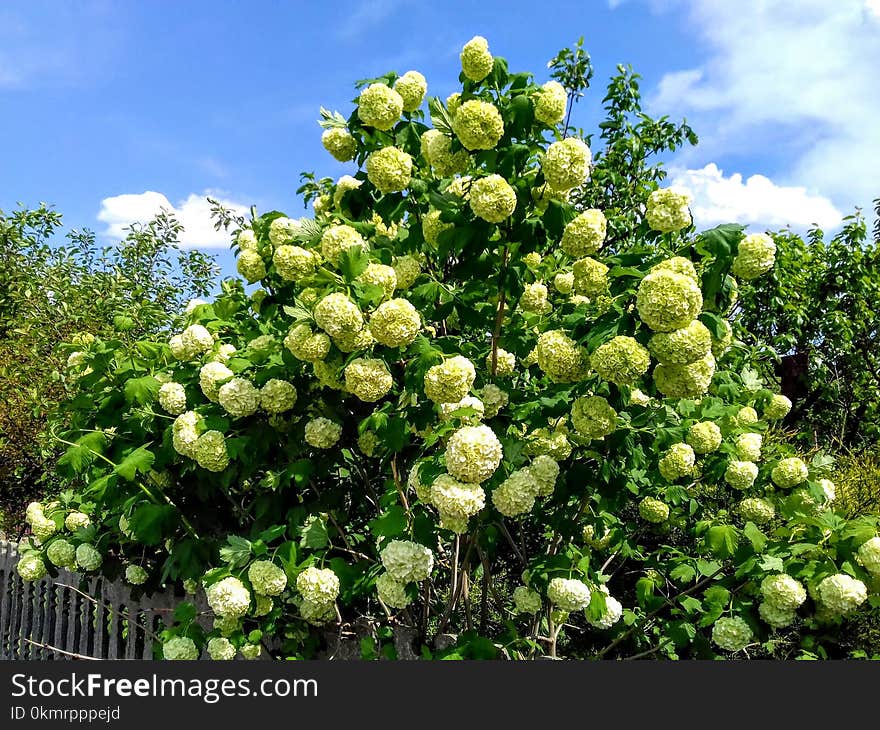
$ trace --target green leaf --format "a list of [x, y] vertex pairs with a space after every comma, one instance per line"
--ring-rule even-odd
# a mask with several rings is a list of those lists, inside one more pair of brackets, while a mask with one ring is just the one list
[[155, 459], [155, 454], [146, 448], [144, 445], [136, 449], [126, 456], [124, 460], [115, 467], [115, 473], [129, 481], [134, 480], [137, 473], [146, 474], [150, 469]]
[[124, 395], [126, 402], [130, 404], [145, 405], [155, 401], [157, 395], [160, 387], [160, 382], [150, 375], [138, 378], [133, 378], [126, 381], [124, 388]]
[[320, 549], [326, 547], [329, 543], [329, 536], [327, 526], [327, 514], [323, 513], [316, 515], [310, 515], [307, 519], [303, 527], [300, 545], [305, 548], [312, 549]]
[[369, 523], [369, 527], [374, 536], [379, 537], [396, 537], [403, 534], [406, 530], [407, 526], [407, 521], [406, 514], [401, 506], [395, 504], [389, 508], [381, 515]]
[[342, 251], [339, 256], [339, 268], [347, 281], [353, 281], [366, 269], [369, 264], [369, 258], [366, 252], [359, 246], [353, 246]]
[[693, 567], [686, 563], [681, 563], [670, 571], [670, 578], [680, 583], [688, 583], [693, 581], [696, 576], [696, 572]]
[[155, 545], [161, 542], [166, 528], [173, 528], [176, 523], [177, 512], [175, 508], [169, 505], [143, 504], [134, 511], [129, 521], [131, 532], [136, 540], [146, 545]]
[[108, 444], [106, 436], [102, 431], [94, 431], [85, 434], [77, 440], [75, 445], [69, 447], [65, 453], [58, 460], [59, 466], [76, 474], [82, 473], [83, 470], [93, 463], [97, 455], [103, 454]]
[[230, 534], [227, 538], [227, 544], [221, 547], [219, 551], [220, 559], [228, 564], [232, 568], [242, 567], [249, 562], [252, 554], [252, 544], [249, 540]]
[[184, 624], [188, 624], [195, 620], [197, 613], [196, 606], [191, 602], [187, 601], [183, 601], [176, 606], [173, 615], [174, 619], [177, 623]]
[[706, 531], [705, 542], [707, 546], [714, 554], [723, 559], [731, 557], [735, 551], [738, 543], [739, 536], [738, 531], [734, 526], [728, 525], [719, 525], [711, 527]]
[[764, 556], [764, 557], [760, 564], [761, 569], [767, 572], [784, 572], [784, 563], [779, 557], [773, 556]]
[[761, 530], [752, 522], [747, 522], [743, 529], [743, 533], [751, 543], [756, 553], [760, 553], [764, 548], [767, 542], [767, 538]]

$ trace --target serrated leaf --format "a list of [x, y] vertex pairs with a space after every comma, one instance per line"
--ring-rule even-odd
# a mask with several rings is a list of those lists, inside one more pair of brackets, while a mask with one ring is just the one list
[[337, 111], [332, 112], [321, 106], [320, 109], [320, 114], [321, 118], [318, 122], [321, 127], [326, 129], [331, 128], [338, 128], [347, 129], [347, 120]]
[[756, 553], [762, 552], [767, 542], [767, 538], [761, 530], [752, 522], [747, 522], [743, 529], [743, 533], [751, 543]]
[[227, 544], [221, 547], [219, 551], [220, 559], [228, 564], [232, 568], [241, 567], [249, 562], [252, 552], [252, 544], [249, 540], [230, 534], [227, 538]]
[[149, 450], [144, 445], [136, 449], [126, 456], [114, 469], [115, 473], [129, 481], [134, 480], [137, 473], [146, 474], [150, 469], [155, 459], [155, 454]]
[[130, 404], [146, 405], [154, 401], [158, 393], [161, 384], [152, 376], [145, 376], [143, 377], [129, 379], [126, 383], [123, 390], [126, 401]]
[[396, 537], [403, 534], [406, 530], [407, 526], [406, 514], [400, 505], [393, 505], [377, 518], [371, 521], [368, 525], [374, 536], [379, 537]]
[[733, 525], [716, 525], [707, 530], [705, 538], [705, 544], [714, 554], [723, 559], [732, 556], [736, 549], [738, 542], [738, 531]]
[[136, 540], [146, 545], [156, 545], [163, 539], [165, 528], [173, 526], [176, 522], [177, 510], [169, 505], [143, 504], [134, 511], [129, 521], [131, 532]]
[[303, 527], [300, 546], [310, 549], [320, 549], [326, 547], [329, 543], [329, 536], [327, 526], [327, 515], [323, 513], [316, 515], [312, 515], [308, 517]]
[[439, 97], [430, 97], [428, 105], [432, 124], [437, 130], [450, 137], [454, 136], [451, 117]]

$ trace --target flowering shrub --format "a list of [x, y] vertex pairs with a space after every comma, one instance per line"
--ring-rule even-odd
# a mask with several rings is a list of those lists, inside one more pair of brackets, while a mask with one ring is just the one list
[[698, 656], [820, 654], [831, 627], [869, 602], [879, 553], [874, 519], [845, 520], [830, 509], [828, 459], [798, 456], [774, 425], [788, 405], [760, 382], [751, 364], [758, 355], [734, 339], [727, 319], [736, 295], [735, 271], [753, 279], [774, 265], [768, 239], [731, 224], [695, 234], [685, 194], [661, 189], [651, 195], [633, 236], [616, 240], [616, 209], [577, 209], [566, 197], [589, 181], [593, 156], [584, 140], [567, 132], [560, 80], [538, 85], [528, 73], [512, 74], [481, 37], [462, 50], [461, 92], [422, 108], [428, 82], [416, 71], [367, 81], [349, 118], [323, 111], [323, 144], [336, 160], [353, 160], [351, 174], [338, 182], [309, 178], [302, 189], [316, 215], [295, 222], [277, 211], [232, 223], [241, 275], [257, 285], [251, 293], [232, 280], [214, 301], [190, 309], [186, 328], [168, 342], [143, 341], [136, 356], [121, 355], [113, 342], [96, 341], [72, 367], [81, 373], [82, 397], [70, 403], [75, 428], [60, 467], [72, 486], [54, 502], [27, 510], [34, 535], [20, 569], [29, 580], [72, 560], [83, 570], [125, 570], [146, 590], [168, 581], [204, 593], [216, 622], [205, 631], [185, 603], [165, 633], [167, 658], [260, 656], [262, 640], [275, 657], [304, 657], [317, 650], [320, 629], [366, 616], [382, 624], [411, 624], [426, 642], [434, 633], [459, 633], [456, 656]]

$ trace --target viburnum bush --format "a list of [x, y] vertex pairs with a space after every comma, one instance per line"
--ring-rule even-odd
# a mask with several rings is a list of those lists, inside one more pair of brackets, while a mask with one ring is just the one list
[[[89, 343], [71, 363], [82, 389], [71, 405], [74, 428], [60, 466], [71, 486], [53, 502], [28, 507], [33, 534], [18, 571], [29, 580], [62, 566], [123, 577], [147, 592], [168, 584], [202, 595], [215, 618], [206, 630], [192, 602], [183, 602], [163, 635], [165, 658], [308, 657], [320, 651], [325, 636], [367, 618], [385, 647], [364, 644], [364, 656], [393, 655], [388, 632], [400, 624], [414, 630], [425, 657], [818, 657], [839, 655], [834, 628], [848, 616], [877, 604], [880, 547], [875, 518], [845, 519], [834, 512], [830, 458], [797, 454], [777, 425], [792, 405], [759, 381], [756, 357], [726, 321], [741, 279], [756, 285], [775, 264], [773, 239], [732, 224], [695, 234], [685, 192], [655, 188], [637, 221], [616, 226], [614, 212], [573, 206], [590, 179], [592, 150], [568, 125], [582, 53], [560, 54], [549, 82], [514, 72], [477, 36], [462, 48], [461, 91], [428, 101], [426, 79], [416, 71], [362, 82], [350, 117], [324, 111], [322, 145], [352, 172], [335, 182], [309, 177], [302, 189], [315, 217], [295, 220], [275, 211], [242, 222], [220, 212], [234, 230], [239, 271], [254, 291], [231, 279], [216, 300], [188, 307], [186, 327], [167, 342], [140, 341], [133, 350], [108, 339]], [[432, 639], [451, 633], [442, 652]]]

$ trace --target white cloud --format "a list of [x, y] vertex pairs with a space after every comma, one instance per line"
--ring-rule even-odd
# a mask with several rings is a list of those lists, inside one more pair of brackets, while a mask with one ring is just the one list
[[668, 11], [684, 7], [700, 44], [709, 49], [706, 60], [695, 67], [666, 73], [650, 106], [658, 113], [686, 116], [702, 139], [699, 147], [683, 154], [675, 163], [692, 169], [736, 155], [738, 167], [743, 159], [783, 187], [803, 185], [827, 198], [843, 210], [858, 204], [869, 213], [872, 198], [880, 196], [880, 183], [875, 172], [880, 168], [880, 106], [876, 76], [880, 63], [880, 0], [739, 0], [650, 0], [651, 8]]
[[688, 189], [694, 198], [691, 208], [698, 227], [708, 227], [727, 222], [737, 222], [774, 230], [789, 225], [798, 230], [817, 225], [822, 228], [835, 227], [843, 216], [827, 198], [809, 193], [805, 187], [779, 186], [763, 175], [756, 174], [745, 179], [737, 172], [725, 178], [723, 171], [713, 162], [700, 169], [671, 169], [670, 174], [671, 185]]
[[147, 223], [162, 210], [172, 213], [184, 227], [180, 240], [181, 246], [189, 248], [227, 248], [230, 244], [229, 234], [223, 230], [216, 231], [210, 213], [210, 205], [207, 200], [208, 195], [241, 215], [247, 215], [248, 206], [224, 197], [222, 192], [207, 190], [200, 194], [193, 193], [176, 205], [172, 204], [164, 194], [150, 190], [139, 194], [123, 194], [102, 199], [97, 219], [107, 225], [102, 235], [119, 239], [126, 235], [126, 228], [133, 223]]

